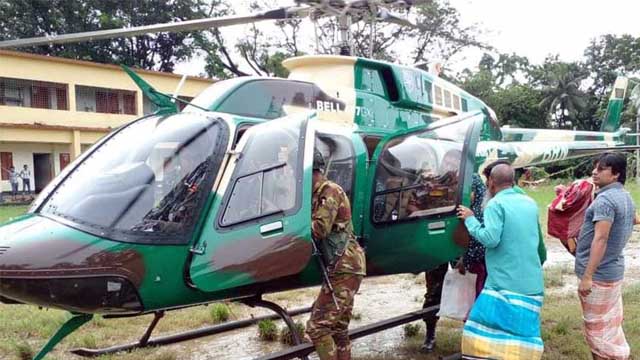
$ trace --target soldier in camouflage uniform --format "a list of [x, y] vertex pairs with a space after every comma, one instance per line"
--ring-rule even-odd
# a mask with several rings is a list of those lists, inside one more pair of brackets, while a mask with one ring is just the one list
[[313, 305], [311, 316], [307, 324], [306, 333], [312, 341], [321, 360], [350, 360], [351, 346], [348, 334], [348, 327], [352, 313], [354, 297], [366, 272], [364, 251], [356, 241], [352, 225], [350, 201], [340, 186], [328, 180], [323, 174], [325, 165], [322, 154], [315, 149], [313, 169], [312, 222], [312, 235], [320, 248], [327, 267], [329, 277], [338, 307], [335, 303], [329, 287], [324, 283], [316, 300]]

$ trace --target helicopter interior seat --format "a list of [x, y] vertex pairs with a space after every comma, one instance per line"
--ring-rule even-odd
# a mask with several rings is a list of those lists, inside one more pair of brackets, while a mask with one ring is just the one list
[[[138, 162], [121, 171], [96, 178], [93, 192], [88, 194], [70, 209], [70, 214], [83, 214], [84, 221], [103, 226], [115, 226], [121, 229], [128, 229], [136, 223], [153, 207], [154, 199], [154, 182], [155, 176], [150, 167], [142, 162]], [[112, 215], [105, 218], [105, 214]]]

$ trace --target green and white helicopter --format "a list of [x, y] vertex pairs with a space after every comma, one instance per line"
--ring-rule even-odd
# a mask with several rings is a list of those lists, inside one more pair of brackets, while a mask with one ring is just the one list
[[[422, 272], [459, 257], [469, 236], [454, 214], [457, 204], [470, 204], [471, 177], [493, 160], [506, 158], [519, 168], [629, 148], [628, 130], [619, 128], [627, 81], [622, 77], [616, 81], [601, 132], [500, 128], [493, 111], [479, 99], [435, 75], [416, 68], [344, 55], [292, 57], [282, 64], [291, 72], [289, 78], [243, 77], [214, 83], [180, 112], [170, 97], [159, 93], [130, 70], [126, 70], [159, 107], [158, 113], [135, 120], [107, 135], [67, 167], [39, 196], [27, 214], [0, 226], [0, 299], [8, 303], [22, 303], [67, 310], [75, 314], [49, 341], [34, 359], [42, 359], [59, 341], [98, 314], [115, 317], [157, 314], [139, 343], [100, 350], [79, 349], [76, 353], [91, 356], [139, 347], [171, 343], [224, 330], [193, 332], [156, 340], [149, 336], [165, 311], [231, 299], [270, 308], [290, 322], [289, 314], [277, 305], [261, 300], [262, 294], [318, 285], [322, 280], [320, 265], [315, 261], [310, 230], [311, 212], [311, 170], [314, 146], [327, 158], [327, 176], [342, 186], [351, 199], [355, 232], [366, 248], [368, 276]], [[411, 24], [386, 9], [422, 5], [426, 1], [360, 0], [317, 0], [252, 15], [218, 18], [0, 42], [0, 49], [123, 37], [163, 31], [188, 31], [262, 21], [303, 17], [337, 16], [342, 27], [342, 53], [349, 49], [348, 26], [353, 18]], [[298, 345], [297, 357], [313, 351], [308, 345]], [[408, 206], [412, 198], [422, 197], [417, 210]]]

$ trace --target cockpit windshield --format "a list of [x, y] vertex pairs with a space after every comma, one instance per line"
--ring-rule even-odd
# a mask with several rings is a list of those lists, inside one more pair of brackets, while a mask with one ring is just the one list
[[204, 200], [209, 193], [223, 155], [228, 137], [226, 124], [220, 120], [213, 120], [201, 114], [184, 113], [168, 116], [154, 116], [141, 119], [120, 130], [82, 161], [56, 189], [40, 210], [41, 214], [61, 218], [115, 240], [138, 242], [162, 241], [166, 243], [179, 243], [185, 241], [195, 225]]

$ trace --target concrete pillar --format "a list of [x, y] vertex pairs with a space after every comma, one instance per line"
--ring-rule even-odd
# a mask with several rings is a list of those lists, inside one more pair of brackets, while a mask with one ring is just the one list
[[70, 149], [70, 153], [71, 159], [72, 161], [78, 157], [81, 153], [80, 131], [78, 130], [73, 130], [72, 143]]
[[76, 112], [76, 99], [75, 84], [73, 83], [69, 83], [68, 86], [68, 92], [69, 110], [72, 111]]

